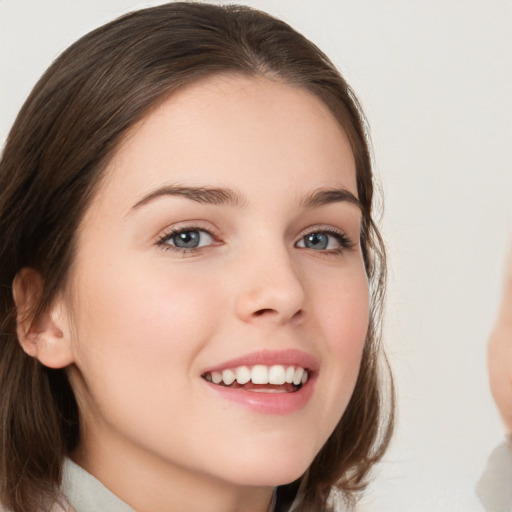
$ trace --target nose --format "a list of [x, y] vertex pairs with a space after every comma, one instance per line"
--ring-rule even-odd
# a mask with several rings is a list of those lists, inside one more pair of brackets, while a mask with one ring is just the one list
[[305, 307], [306, 294], [303, 280], [298, 271], [294, 267], [288, 252], [284, 249], [278, 254], [277, 252], [258, 254], [252, 253], [241, 265], [241, 271], [236, 285], [238, 290], [235, 307], [237, 316], [246, 323], [266, 323], [283, 324], [289, 321], [297, 321], [305, 316]]

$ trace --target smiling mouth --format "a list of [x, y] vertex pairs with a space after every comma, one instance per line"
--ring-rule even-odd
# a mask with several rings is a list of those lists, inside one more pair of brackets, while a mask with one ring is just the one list
[[234, 389], [242, 389], [247, 391], [265, 393], [292, 393], [300, 390], [309, 378], [310, 370], [299, 366], [285, 365], [276, 365], [268, 366], [259, 364], [252, 366], [240, 366], [219, 371], [206, 372], [202, 376], [203, 379], [213, 384]]

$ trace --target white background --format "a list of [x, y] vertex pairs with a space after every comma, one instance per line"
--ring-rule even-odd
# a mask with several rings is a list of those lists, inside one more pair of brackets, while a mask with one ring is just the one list
[[[498, 303], [503, 261], [512, 228], [512, 6], [511, 0], [252, 0], [245, 2], [283, 18], [315, 42], [334, 60], [360, 97], [371, 123], [377, 172], [384, 190], [385, 208], [382, 227], [389, 248], [390, 278], [385, 335], [399, 393], [398, 427], [394, 442], [360, 508], [363, 512], [469, 512], [482, 510], [473, 490], [493, 447], [502, 440], [502, 428], [487, 386], [485, 346]], [[119, 0], [0, 0], [0, 143], [4, 141], [18, 109], [41, 73], [64, 48], [88, 31], [131, 9], [162, 3]]]

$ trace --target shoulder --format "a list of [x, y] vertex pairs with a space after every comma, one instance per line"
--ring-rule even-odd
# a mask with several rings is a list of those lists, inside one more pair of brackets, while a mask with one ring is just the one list
[[[51, 504], [49, 508], [45, 507], [41, 512], [76, 512], [66, 501], [64, 497], [60, 498], [52, 504]], [[0, 512], [10, 512], [9, 510], [0, 505]]]
[[493, 451], [488, 460], [487, 466], [484, 473], [477, 484], [476, 492], [482, 504], [488, 512], [495, 512], [508, 510], [512, 511], [512, 487], [509, 485], [512, 480], [512, 456], [511, 443], [503, 442]]
[[53, 504], [49, 511], [50, 512], [75, 512], [75, 509], [70, 505], [66, 503], [57, 503]]

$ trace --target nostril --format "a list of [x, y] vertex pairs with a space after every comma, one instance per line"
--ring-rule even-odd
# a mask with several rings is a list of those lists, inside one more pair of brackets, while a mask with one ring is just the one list
[[[273, 316], [279, 314], [277, 313], [279, 312], [274, 309], [270, 308], [264, 308], [254, 312], [253, 315], [255, 317], [259, 317], [267, 315], [268, 316]], [[296, 319], [300, 318], [304, 315], [304, 311], [301, 309], [296, 312], [296, 313], [292, 315], [292, 318]]]
[[277, 312], [273, 309], [267, 308], [265, 309], [261, 309], [255, 312], [254, 315], [255, 316], [261, 316], [265, 314], [268, 314], [275, 313]]
[[297, 319], [304, 317], [305, 312], [303, 311], [305, 310], [301, 309], [294, 314], [292, 318]]

